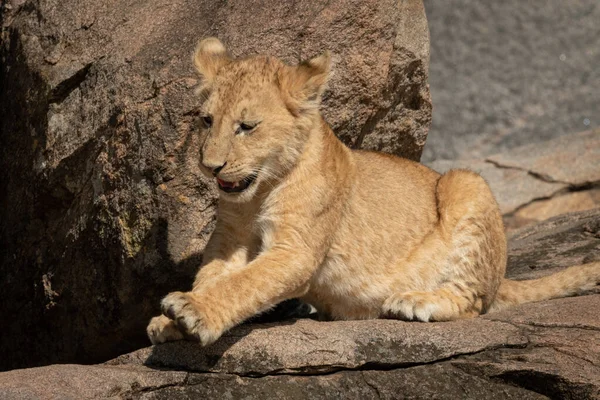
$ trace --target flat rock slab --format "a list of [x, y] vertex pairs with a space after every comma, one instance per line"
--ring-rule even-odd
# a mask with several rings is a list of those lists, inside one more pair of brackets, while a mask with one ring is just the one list
[[123, 394], [134, 391], [139, 392], [177, 384], [183, 384], [188, 374], [182, 371], [161, 371], [145, 367], [131, 366], [126, 368], [98, 365], [90, 366], [86, 365], [65, 364], [43, 367], [9, 371], [0, 374], [0, 399], [79, 399], [102, 398], [120, 398]]
[[[600, 332], [600, 296], [594, 295], [556, 299], [535, 303], [521, 305], [512, 309], [502, 311], [488, 314], [480, 317], [487, 320], [507, 322], [508, 324], [527, 325], [534, 327], [565, 328], [576, 328], [580, 329]], [[600, 342], [597, 342], [596, 350], [600, 351]]]
[[600, 207], [591, 210], [561, 215], [538, 224], [515, 231], [509, 237], [508, 245], [509, 253], [508, 257], [507, 276], [516, 279], [529, 279], [557, 271], [565, 266], [581, 264], [600, 260]]
[[98, 366], [64, 365], [13, 371], [0, 374], [0, 397], [5, 400], [110, 398], [115, 399], [194, 399], [198, 398], [219, 399], [276, 399], [291, 400], [344, 398], [360, 400], [372, 398], [391, 399], [409, 398], [414, 399], [444, 399], [453, 400], [459, 398], [478, 399], [516, 399], [520, 400], [543, 399], [548, 397], [506, 383], [490, 381], [484, 378], [466, 372], [446, 362], [429, 366], [419, 366], [405, 369], [342, 371], [325, 375], [276, 375], [260, 377], [245, 377], [231, 374], [199, 373], [180, 371], [165, 371], [142, 366]]
[[596, 129], [559, 137], [542, 143], [526, 145], [509, 151], [490, 156], [486, 159], [501, 167], [521, 169], [546, 181], [563, 183], [573, 186], [579, 186], [588, 185], [600, 182], [600, 129]]
[[285, 325], [247, 325], [236, 328], [213, 345], [203, 349], [194, 342], [181, 341], [143, 349], [108, 362], [110, 365], [131, 363], [151, 366], [177, 368], [183, 366], [188, 370], [207, 372], [234, 373], [239, 375], [298, 374], [331, 372], [342, 369], [354, 369], [376, 365], [382, 368], [390, 368], [430, 363], [463, 354], [468, 354], [498, 347], [524, 346], [527, 342], [520, 334], [520, 330], [509, 324], [480, 319], [431, 324], [412, 323], [392, 320], [321, 322], [305, 319]]
[[594, 399], [600, 398], [600, 319], [598, 311], [600, 307], [600, 295], [586, 296], [554, 300], [533, 304], [522, 305], [511, 310], [490, 314], [482, 318], [510, 323], [523, 328], [523, 333], [527, 335], [529, 342], [527, 348], [483, 352], [453, 364], [463, 370], [517, 385], [554, 398]]

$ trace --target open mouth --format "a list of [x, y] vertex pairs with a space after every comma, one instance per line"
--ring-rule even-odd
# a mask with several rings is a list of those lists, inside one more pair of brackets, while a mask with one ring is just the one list
[[217, 177], [217, 181], [219, 189], [227, 193], [237, 193], [241, 192], [245, 190], [254, 182], [256, 178], [255, 174], [250, 175], [242, 180], [235, 182], [231, 182], [225, 181]]

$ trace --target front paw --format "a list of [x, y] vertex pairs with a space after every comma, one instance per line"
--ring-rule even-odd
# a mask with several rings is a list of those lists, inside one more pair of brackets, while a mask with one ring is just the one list
[[154, 345], [170, 341], [181, 340], [185, 338], [173, 321], [163, 315], [161, 315], [151, 319], [151, 320], [147, 327], [147, 334], [152, 344]]
[[178, 329], [185, 337], [199, 341], [204, 346], [212, 343], [218, 339], [223, 332], [222, 325], [216, 315], [203, 304], [194, 293], [172, 292], [165, 297], [161, 303], [162, 313], [176, 324]]

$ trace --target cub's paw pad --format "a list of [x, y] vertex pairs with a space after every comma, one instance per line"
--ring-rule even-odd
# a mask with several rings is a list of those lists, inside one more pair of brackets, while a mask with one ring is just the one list
[[221, 334], [220, 329], [213, 326], [209, 326], [206, 309], [201, 304], [192, 293], [172, 292], [162, 300], [161, 305], [163, 314], [174, 322], [178, 329], [185, 338], [198, 341], [203, 345], [209, 344], [215, 341]]
[[146, 329], [148, 337], [153, 345], [163, 343], [169, 341], [182, 340], [184, 337], [173, 321], [163, 315], [161, 315], [151, 319]]
[[393, 295], [384, 302], [382, 309], [384, 315], [390, 318], [394, 318], [404, 320], [415, 320], [424, 322], [428, 322], [434, 320], [434, 316], [440, 307], [436, 302], [435, 295], [427, 292], [407, 292]]

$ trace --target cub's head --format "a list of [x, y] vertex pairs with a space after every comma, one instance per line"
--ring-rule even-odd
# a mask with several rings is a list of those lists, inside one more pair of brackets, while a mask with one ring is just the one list
[[205, 175], [216, 178], [222, 198], [228, 201], [243, 202], [250, 200], [261, 185], [270, 185], [286, 174], [296, 163], [308, 138], [310, 130], [319, 119], [318, 109], [321, 96], [328, 78], [331, 58], [327, 52], [322, 55], [295, 66], [289, 66], [274, 58], [262, 56], [233, 60], [221, 42], [213, 37], [200, 41], [193, 58], [194, 63], [202, 79], [200, 90], [205, 99], [201, 108], [201, 167]]

